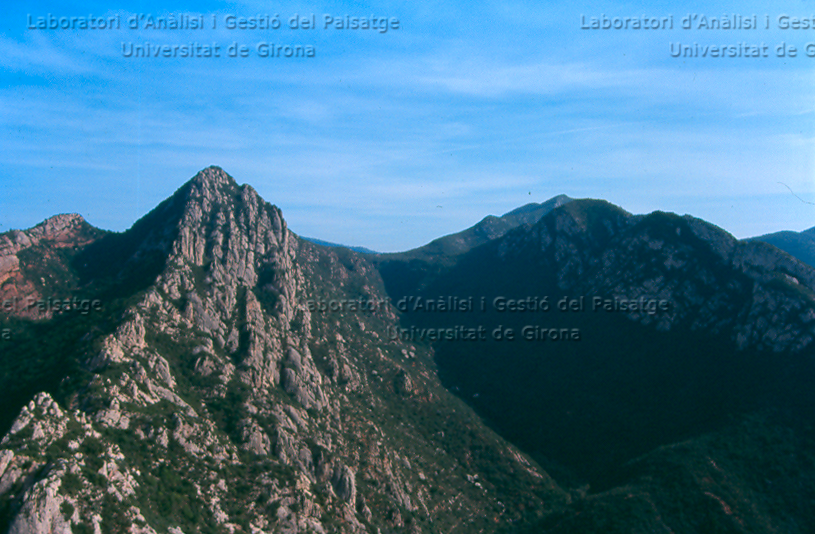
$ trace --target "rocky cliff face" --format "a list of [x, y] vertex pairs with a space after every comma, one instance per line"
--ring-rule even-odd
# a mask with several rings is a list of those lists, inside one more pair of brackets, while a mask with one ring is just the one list
[[[741, 242], [702, 220], [660, 213], [637, 217], [606, 203], [555, 198], [550, 204], [522, 208], [416, 254], [367, 256], [302, 240], [288, 229], [281, 212], [217, 167], [206, 168], [124, 234], [101, 233], [76, 216], [59, 216], [32, 230], [0, 234], [0, 267], [5, 295], [99, 302], [88, 315], [75, 306], [66, 309], [0, 310], [0, 403], [12, 416], [0, 419], [0, 531], [78, 533], [519, 532], [804, 532], [811, 529], [815, 454], [812, 439], [815, 315], [815, 271], [767, 245]], [[416, 312], [393, 307], [403, 296], [445, 304], [473, 299], [471, 308]], [[477, 341], [431, 343], [423, 333], [480, 327], [490, 334]], [[549, 309], [493, 309], [495, 299], [549, 298]], [[618, 300], [668, 302], [660, 311], [613, 308]], [[535, 331], [533, 338], [493, 339], [496, 325]], [[594, 296], [611, 302], [613, 310], [591, 310]], [[529, 456], [487, 428], [474, 410]], [[559, 301], [580, 303], [586, 308], [559, 310]]]
[[[55, 273], [65, 274], [67, 267], [66, 258], [70, 258], [72, 253], [97, 239], [103, 233], [89, 226], [79, 214], [64, 214], [52, 217], [30, 230], [16, 230], [0, 235], [0, 302], [7, 304], [4, 310], [15, 316], [35, 319], [50, 318], [53, 314], [53, 310], [46, 307], [36, 306], [37, 302], [60, 293], [63, 285], [69, 281], [57, 279]], [[33, 264], [37, 264], [41, 269], [25, 269]], [[23, 266], [21, 270], [21, 257]]]
[[815, 333], [815, 272], [811, 267], [773, 247], [761, 242], [741, 242], [720, 228], [696, 218], [656, 212], [646, 216], [633, 216], [607, 203], [580, 200], [542, 220], [530, 232], [514, 232], [499, 244], [498, 256], [509, 262], [537, 257], [559, 291], [580, 295], [597, 295], [635, 300], [641, 297], [667, 301], [671, 312], [654, 314], [641, 310], [623, 313], [630, 319], [663, 331], [678, 327], [715, 334], [726, 332], [739, 349], [751, 348], [776, 352], [803, 350], [811, 346]]
[[[499, 524], [540, 514], [570, 499], [544, 472], [481, 424], [468, 408], [449, 395], [437, 381], [429, 348], [389, 338], [388, 329], [397, 322], [375, 270], [356, 254], [306, 243], [289, 231], [279, 209], [264, 202], [250, 186], [239, 186], [219, 168], [206, 168], [123, 237], [120, 257], [103, 270], [92, 265], [82, 274], [85, 292], [95, 287], [87, 272], [103, 272], [118, 285], [115, 293], [105, 284], [101, 295], [118, 295], [111, 333], [86, 332], [82, 347], [83, 381], [62, 388], [57, 400], [42, 392], [21, 410], [0, 446], [0, 513], [11, 533], [60, 532], [420, 532], [491, 531]], [[162, 256], [154, 279], [121, 296], [130, 275], [150, 253]], [[5, 240], [17, 246], [34, 235], [30, 232]]]
[[28, 231], [14, 230], [0, 237], [0, 285], [15, 274], [20, 272], [20, 262], [17, 254], [21, 251], [39, 245], [42, 241], [47, 241], [51, 247], [58, 248], [69, 246], [80, 246], [86, 244], [78, 237], [84, 220], [79, 214], [66, 214], [52, 217]]

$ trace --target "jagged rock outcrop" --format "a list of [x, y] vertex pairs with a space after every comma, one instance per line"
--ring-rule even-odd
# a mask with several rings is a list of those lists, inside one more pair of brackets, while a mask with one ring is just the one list
[[[102, 444], [101, 436], [90, 419], [82, 411], [66, 412], [47, 394], [41, 393], [25, 407], [0, 445], [0, 496], [17, 502], [18, 510], [10, 522], [8, 532], [18, 534], [49, 532], [72, 533], [71, 525], [80, 523], [79, 501], [83, 503], [87, 521], [92, 524], [102, 520], [91, 511], [109, 497], [120, 504], [134, 494], [138, 485], [118, 446]], [[104, 490], [93, 486], [83, 479], [90, 475], [102, 477], [107, 482]], [[123, 516], [135, 521], [142, 516], [136, 507], [122, 512]]]
[[332, 476], [331, 482], [335, 493], [339, 498], [348, 503], [354, 508], [356, 504], [356, 491], [355, 474], [349, 467], [342, 465], [337, 465]]
[[[37, 304], [50, 297], [61, 297], [59, 290], [56, 295], [48, 291], [51, 285], [62, 285], [65, 281], [55, 277], [53, 270], [65, 271], [65, 258], [56, 252], [60, 249], [75, 249], [86, 245], [97, 239], [103, 233], [89, 226], [79, 214], [62, 214], [50, 218], [28, 230], [13, 230], [0, 235], [0, 302], [5, 303], [0, 312], [12, 316], [36, 319], [53, 317], [53, 309]], [[37, 258], [35, 270], [22, 271], [20, 255], [25, 253]]]
[[[663, 445], [664, 436], [685, 440], [702, 416], [705, 431], [753, 406], [754, 391], [775, 402], [784, 388], [810, 391], [803, 354], [813, 346], [815, 273], [806, 266], [764, 245], [741, 243], [705, 221], [659, 213], [637, 217], [606, 203], [557, 197], [547, 204], [527, 206], [410, 253], [369, 257], [304, 241], [289, 230], [280, 211], [217, 167], [206, 168], [124, 234], [104, 233], [73, 216], [58, 216], [35, 229], [0, 235], [2, 290], [33, 297], [81, 295], [105, 300], [98, 316], [17, 314], [21, 348], [10, 349], [17, 362], [2, 369], [26, 384], [0, 446], [0, 529], [20, 534], [40, 532], [227, 533], [491, 532], [528, 526], [530, 532], [559, 531], [572, 525], [628, 525], [638, 517], [650, 529], [686, 524], [668, 490], [678, 482], [642, 462], [624, 461]], [[615, 315], [568, 315], [558, 327], [598, 328], [602, 335], [577, 341], [528, 340], [430, 344], [415, 331], [400, 331], [413, 320], [449, 322], [459, 326], [486, 320], [484, 312], [399, 314], [385, 288], [437, 295], [524, 293], [661, 299], [672, 303], [668, 312], [617, 311]], [[680, 480], [694, 480], [684, 496], [710, 516], [723, 513], [736, 533], [766, 524], [762, 501], [736, 493], [765, 484], [757, 474], [745, 484], [718, 468], [748, 443], [764, 446], [766, 433], [749, 420], [742, 435], [724, 440], [710, 456], [695, 452]], [[637, 483], [591, 494], [582, 482], [565, 492], [531, 457], [561, 473], [590, 464], [592, 477], [608, 466], [644, 469]], [[781, 432], [773, 438], [784, 458], [766, 470], [768, 485], [786, 481], [808, 504], [807, 481], [792, 474], [815, 465], [796, 440]], [[442, 371], [460, 397], [487, 413], [494, 427], [530, 431], [529, 458], [488, 429], [472, 410], [440, 385]], [[64, 363], [35, 394], [31, 368], [41, 361]], [[502, 324], [522, 325], [555, 316], [538, 311], [535, 319], [517, 310], [498, 316]], [[682, 351], [687, 336], [717, 341], [714, 349]], [[778, 525], [793, 525], [807, 506], [783, 508]], [[606, 503], [637, 508], [623, 523]], [[39, 341], [60, 357], [39, 360]], [[721, 385], [734, 386], [740, 398], [719, 396]], [[764, 371], [781, 380], [762, 390]], [[438, 369], [456, 359], [461, 374]], [[669, 336], [676, 347], [659, 346], [654, 339]], [[755, 466], [759, 451], [737, 461]], [[510, 393], [527, 403], [514, 409]], [[810, 397], [789, 395], [798, 404]]]
[[21, 251], [38, 245], [43, 241], [48, 241], [50, 246], [55, 248], [82, 245], [82, 241], [76, 241], [84, 220], [79, 214], [64, 214], [51, 217], [33, 228], [25, 231], [14, 230], [0, 236], [0, 285], [4, 282], [14, 273], [19, 271], [20, 262], [17, 254]]
[[[89, 382], [63, 399], [71, 405], [59, 407], [50, 397], [41, 397], [18, 417], [0, 449], [0, 501], [7, 503], [13, 532], [68, 531], [73, 527], [151, 532], [196, 532], [204, 524], [218, 532], [374, 532], [400, 525], [412, 532], [421, 530], [418, 523], [452, 524], [460, 513], [479, 518], [481, 528], [494, 528], [492, 501], [513, 490], [504, 479], [494, 476], [489, 495], [462, 484], [463, 472], [481, 469], [486, 463], [474, 464], [455, 439], [441, 439], [429, 429], [442, 426], [459, 429], [450, 437], [473, 433], [492, 439], [480, 454], [523, 474], [510, 485], [528, 487], [537, 514], [568, 498], [546, 475], [519, 462], [523, 457], [458, 408], [430, 373], [431, 355], [427, 349], [388, 339], [387, 328], [397, 320], [394, 310], [384, 305], [370, 311], [345, 309], [351, 301], [388, 302], [375, 268], [360, 256], [311, 244], [290, 233], [279, 209], [265, 202], [250, 186], [239, 186], [223, 170], [213, 167], [204, 170], [114, 242], [119, 256], [97, 275], [106, 277], [100, 287], [127, 287], [128, 279], [139, 276], [140, 286], [109, 307], [118, 311], [109, 334], [88, 333], [82, 366], [91, 373]], [[339, 311], [317, 312], [310, 304], [317, 300], [345, 303]], [[434, 481], [413, 467], [413, 461], [439, 476]], [[33, 447], [50, 450], [46, 456], [31, 456]]]

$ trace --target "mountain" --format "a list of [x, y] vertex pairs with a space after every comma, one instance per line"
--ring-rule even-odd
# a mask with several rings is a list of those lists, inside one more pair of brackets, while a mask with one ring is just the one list
[[33, 318], [52, 317], [52, 310], [36, 305], [44, 298], [68, 295], [77, 281], [58, 276], [68, 271], [67, 264], [79, 249], [92, 242], [104, 233], [90, 225], [78, 214], [65, 214], [52, 217], [28, 231], [15, 230], [0, 235], [0, 301], [8, 304], [18, 316]]
[[811, 266], [815, 266], [815, 227], [801, 232], [785, 231], [768, 234], [748, 239], [748, 241], [759, 241], [771, 244], [804, 262]]
[[[222, 170], [212, 166], [200, 173], [123, 234], [104, 233], [75, 218], [53, 221], [30, 231], [3, 235], [6, 267], [18, 297], [58, 295], [63, 304], [34, 319], [14, 308], [5, 311], [0, 346], [0, 387], [12, 394], [2, 397], [3, 439], [0, 443], [0, 530], [15, 534], [41, 532], [491, 532], [511, 523], [528, 524], [571, 498], [532, 461], [485, 426], [468, 407], [441, 387], [429, 347], [388, 337], [389, 329], [397, 321], [375, 269], [351, 250], [317, 246], [290, 233], [279, 209], [263, 201], [250, 186], [239, 186]], [[53, 275], [54, 289], [46, 277], [43, 290], [25, 284], [45, 269]], [[21, 247], [29, 242], [39, 247], [26, 256]], [[51, 253], [60, 261], [39, 262]]]
[[420, 266], [408, 259], [381, 264], [385, 285], [402, 314], [402, 332], [481, 328], [485, 335], [479, 342], [436, 342], [435, 357], [444, 384], [472, 406], [496, 431], [529, 454], [564, 487], [580, 490], [584, 497], [533, 527], [528, 532], [807, 532], [815, 526], [811, 504], [815, 498], [815, 450], [813, 442], [815, 359], [815, 270], [763, 242], [740, 242], [719, 228], [698, 219], [659, 212], [637, 217], [603, 201], [577, 200], [553, 210], [534, 225], [521, 227], [445, 262]]
[[382, 255], [387, 258], [412, 259], [426, 261], [444, 261], [448, 258], [453, 257], [504, 235], [507, 231], [522, 225], [535, 223], [544, 215], [556, 208], [574, 200], [565, 195], [558, 195], [543, 203], [530, 203], [515, 209], [499, 217], [489, 215], [473, 226], [460, 232], [439, 238], [426, 245], [406, 252]]
[[[391, 281], [391, 293], [399, 294], [425, 286], [445, 268], [454, 263], [459, 256], [474, 248], [499, 238], [514, 228], [535, 223], [552, 210], [574, 200], [565, 195], [558, 195], [543, 203], [530, 203], [509, 212], [500, 217], [488, 216], [475, 225], [463, 231], [439, 238], [424, 246], [404, 252], [396, 253], [379, 254], [371, 259], [385, 278]], [[394, 287], [398, 283], [400, 287]]]
[[541, 205], [529, 205], [405, 254], [367, 254], [313, 243], [290, 232], [280, 210], [215, 166], [203, 170], [124, 233], [103, 232], [75, 215], [57, 216], [32, 229], [0, 234], [0, 290], [8, 303], [0, 312], [0, 532], [267, 533], [331, 532], [354, 533], [812, 532], [815, 527], [815, 270], [764, 242], [742, 242], [700, 219], [659, 212], [637, 216], [604, 201], [558, 197]]
[[313, 243], [324, 246], [329, 247], [340, 247], [347, 248], [353, 251], [365, 254], [377, 254], [378, 252], [372, 250], [365, 247], [357, 246], [351, 246], [339, 244], [322, 240], [315, 238], [305, 237], [301, 238]]

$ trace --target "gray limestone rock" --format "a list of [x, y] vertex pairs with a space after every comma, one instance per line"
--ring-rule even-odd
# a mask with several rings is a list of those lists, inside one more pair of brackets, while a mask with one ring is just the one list
[[335, 494], [341, 499], [349, 503], [353, 508], [356, 504], [356, 490], [355, 475], [352, 469], [344, 465], [340, 464], [335, 466], [331, 481]]

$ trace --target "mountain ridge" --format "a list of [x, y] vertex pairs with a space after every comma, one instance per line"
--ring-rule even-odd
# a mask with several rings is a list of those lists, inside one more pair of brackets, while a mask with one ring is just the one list
[[[437, 384], [428, 347], [388, 339], [386, 326], [396, 321], [391, 308], [381, 307], [368, 314], [311, 311], [309, 302], [385, 302], [372, 267], [353, 252], [316, 246], [290, 233], [279, 209], [263, 201], [251, 187], [238, 185], [218, 167], [203, 170], [122, 235], [104, 235], [77, 254], [74, 266], [88, 296], [104, 296], [103, 316], [111, 327], [97, 331], [80, 315], [61, 316], [60, 330], [73, 340], [75, 365], [50, 393], [39, 393], [22, 408], [0, 446], [0, 527], [15, 533], [71, 529], [144, 532], [365, 531], [466, 531], [472, 528], [495, 530], [496, 517], [507, 521], [539, 516], [569, 497], [527, 458], [480, 423], [474, 414]], [[26, 333], [41, 323], [16, 323], [15, 341], [3, 350], [3, 366], [31, 347]], [[115, 251], [111, 260], [102, 260], [104, 249]]]
[[456, 233], [440, 237], [423, 246], [403, 252], [389, 253], [381, 253], [381, 257], [386, 260], [392, 258], [404, 258], [425, 261], [436, 261], [443, 258], [457, 255], [501, 236], [509, 230], [525, 224], [531, 224], [536, 222], [546, 213], [573, 200], [568, 196], [560, 194], [542, 203], [530, 203], [512, 210], [499, 217], [488, 215], [471, 227]]
[[[392, 264], [382, 270], [391, 298], [430, 301], [440, 295], [485, 302], [489, 312], [476, 316], [421, 313], [404, 314], [405, 328], [444, 328], [460, 323], [464, 328], [482, 324], [488, 332], [513, 330], [519, 341], [497, 341], [469, 346], [439, 343], [436, 356], [443, 382], [476, 409], [498, 432], [530, 454], [563, 486], [590, 482], [591, 498], [575, 501], [562, 521], [545, 521], [530, 532], [601, 532], [612, 516], [629, 527], [614, 511], [622, 505], [614, 497], [627, 483], [646, 504], [662, 492], [664, 455], [658, 455], [660, 467], [632, 477], [619, 469], [653, 450], [687, 440], [690, 451], [707, 450], [706, 435], [733, 437], [743, 431], [754, 436], [777, 431], [755, 419], [738, 432], [730, 427], [758, 412], [792, 412], [806, 435], [805, 422], [814, 419], [811, 411], [794, 407], [811, 405], [815, 330], [815, 270], [768, 244], [740, 242], [716, 226], [693, 217], [659, 212], [634, 216], [606, 202], [578, 200], [552, 211], [531, 227], [519, 227], [456, 258], [452, 265], [410, 277]], [[663, 501], [650, 520], [663, 531], [697, 532]], [[675, 496], [693, 503], [705, 517], [717, 514], [693, 496], [711, 490], [683, 484], [686, 492]], [[694, 477], [705, 467], [687, 458], [679, 470], [682, 477]], [[750, 519], [753, 528], [782, 520], [766, 510]], [[728, 518], [712, 517], [711, 525], [743, 531]], [[596, 523], [579, 522], [574, 514], [588, 512]], [[748, 455], [733, 470], [750, 470]], [[802, 457], [812, 457], [812, 447], [797, 449]], [[548, 311], [537, 311], [544, 298], [548, 298]], [[630, 308], [642, 302], [653, 303], [653, 308]], [[798, 519], [812, 523], [813, 517], [801, 512]]]
[[773, 245], [810, 266], [815, 266], [815, 227], [800, 232], [788, 231], [784, 231], [748, 238], [747, 241], [761, 241]]
[[[815, 521], [806, 504], [815, 498], [811, 422], [815, 270], [768, 245], [743, 242], [699, 218], [659, 212], [635, 216], [605, 201], [553, 199], [490, 218], [425, 251], [371, 256], [312, 243], [290, 231], [280, 210], [215, 166], [202, 170], [122, 234], [82, 227], [81, 241], [56, 257], [47, 243], [18, 258], [21, 280], [45, 279], [37, 293], [100, 303], [98, 308], [71, 307], [37, 317], [0, 315], [11, 339], [0, 342], [0, 376], [5, 412], [13, 412], [0, 446], [0, 529], [17, 534], [29, 532], [398, 532], [805, 532]], [[496, 327], [532, 332], [531, 338], [495, 339]], [[484, 331], [484, 340], [447, 341], [445, 335]], [[435, 308], [401, 307], [409, 296]]]

